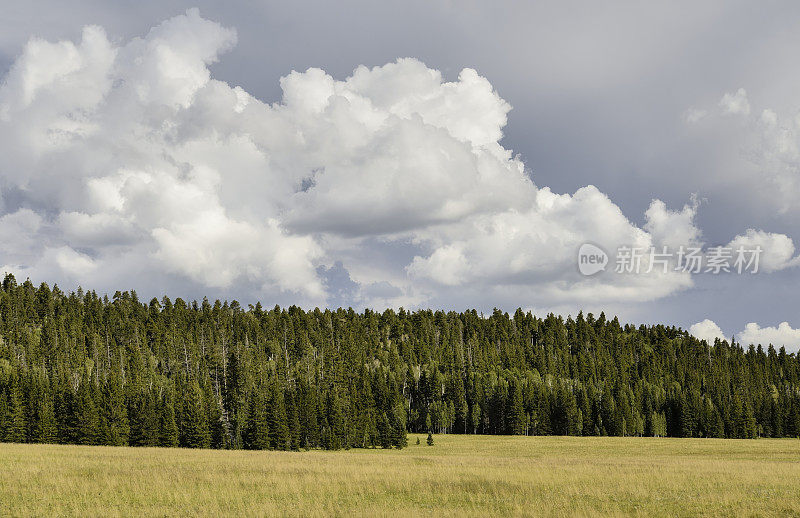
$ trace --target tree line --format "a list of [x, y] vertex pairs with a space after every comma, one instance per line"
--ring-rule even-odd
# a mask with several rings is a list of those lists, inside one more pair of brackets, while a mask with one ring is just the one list
[[716, 437], [795, 437], [800, 435], [800, 363], [796, 354], [717, 340], [711, 345], [674, 326], [622, 326], [616, 318], [579, 313], [575, 318], [550, 315], [540, 318], [518, 309], [513, 315], [496, 310], [489, 316], [477, 312], [405, 311], [304, 310], [297, 307], [264, 309], [260, 304], [244, 308], [238, 303], [160, 299], [140, 302], [135, 291], [115, 293], [112, 298], [81, 290], [67, 294], [44, 283], [36, 287], [29, 279], [20, 284], [8, 274], [0, 287], [0, 441], [23, 442], [298, 450], [308, 448], [405, 447], [407, 431], [427, 433]]

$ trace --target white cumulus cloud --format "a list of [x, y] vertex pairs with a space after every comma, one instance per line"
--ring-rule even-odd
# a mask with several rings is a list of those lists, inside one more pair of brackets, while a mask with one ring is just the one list
[[715, 340], [715, 339], [726, 340], [726, 338], [720, 327], [713, 321], [709, 319], [706, 319], [702, 321], [694, 324], [689, 328], [689, 333], [701, 340], [704, 340], [712, 346]]
[[[754, 322], [746, 324], [745, 328], [734, 335], [735, 340], [746, 347], [750, 345], [761, 345], [765, 347], [771, 344], [776, 348], [785, 347], [790, 352], [797, 352], [800, 348], [800, 329], [793, 329], [788, 322], [782, 322], [777, 326], [768, 326], [762, 327]], [[723, 332], [715, 322], [708, 318], [691, 326], [688, 332], [699, 339], [704, 339], [711, 345], [716, 337], [722, 340], [726, 339]]]
[[760, 344], [765, 347], [771, 343], [775, 348], [786, 347], [787, 351], [794, 352], [800, 350], [800, 329], [793, 329], [788, 322], [782, 322], [776, 327], [772, 326], [762, 327], [755, 323], [748, 323], [743, 331], [738, 334], [737, 340], [744, 344]]
[[759, 247], [762, 251], [759, 255], [759, 269], [768, 272], [773, 272], [800, 264], [800, 257], [794, 257], [795, 247], [792, 239], [783, 234], [770, 233], [749, 228], [745, 234], [736, 236], [727, 246], [733, 249], [734, 254], [738, 249], [749, 250], [757, 250]]
[[702, 232], [695, 224], [694, 219], [697, 213], [698, 203], [694, 198], [691, 204], [687, 204], [679, 211], [670, 211], [662, 200], [653, 200], [645, 213], [646, 222], [643, 228], [652, 235], [655, 243], [667, 247], [672, 250], [678, 250], [680, 246], [691, 247], [702, 245]]
[[[321, 304], [345, 294], [353, 304], [421, 304], [446, 290], [457, 300], [463, 293], [505, 288], [520, 305], [652, 300], [692, 286], [691, 274], [667, 269], [631, 276], [608, 271], [586, 278], [577, 271], [576, 252], [588, 241], [613, 254], [619, 246], [691, 245], [703, 238], [695, 224], [696, 202], [675, 211], [654, 199], [641, 227], [631, 221], [610, 198], [591, 184], [564, 195], [535, 184], [521, 159], [500, 144], [511, 107], [479, 72], [465, 67], [453, 81], [412, 57], [373, 68], [360, 66], [342, 80], [316, 68], [288, 72], [280, 81], [282, 98], [270, 104], [213, 77], [209, 67], [236, 44], [237, 34], [191, 10], [157, 25], [144, 36], [120, 42], [110, 40], [101, 27], [85, 27], [78, 42], [31, 39], [0, 85], [0, 176], [2, 180], [0, 266], [19, 275], [110, 290], [152, 279], [148, 286], [215, 288], [267, 297], [288, 294], [296, 303]], [[795, 263], [793, 242], [787, 236], [750, 231], [733, 241], [765, 246], [764, 269], [772, 272]], [[741, 114], [748, 102], [743, 90], [723, 103], [726, 110]]]

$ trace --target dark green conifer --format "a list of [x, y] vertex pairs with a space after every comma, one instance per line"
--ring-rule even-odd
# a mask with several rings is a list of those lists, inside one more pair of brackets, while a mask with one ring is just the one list
[[183, 411], [181, 422], [181, 446], [189, 448], [206, 448], [210, 447], [211, 436], [202, 392], [199, 385], [196, 381], [192, 381], [185, 388]]
[[159, 446], [164, 447], [173, 447], [179, 445], [179, 433], [175, 417], [174, 398], [171, 391], [167, 391], [163, 399], [160, 416], [159, 425]]
[[259, 450], [269, 449], [270, 445], [270, 440], [268, 411], [263, 391], [257, 388], [252, 395], [247, 422], [243, 436], [244, 447], [248, 449]]

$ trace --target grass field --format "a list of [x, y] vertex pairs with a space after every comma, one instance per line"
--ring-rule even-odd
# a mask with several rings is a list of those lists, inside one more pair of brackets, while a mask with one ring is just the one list
[[408, 449], [292, 452], [263, 452], [0, 444], [0, 515], [208, 515], [212, 514], [267, 515], [570, 515], [711, 516], [800, 515], [800, 440], [778, 440], [437, 436], [435, 446], [415, 445], [417, 436], [410, 435]]

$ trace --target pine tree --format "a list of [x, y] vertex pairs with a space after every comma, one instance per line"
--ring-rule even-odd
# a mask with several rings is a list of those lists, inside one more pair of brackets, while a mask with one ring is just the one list
[[145, 388], [143, 388], [134, 395], [129, 403], [130, 444], [134, 446], [150, 447], [159, 445], [159, 437], [160, 425], [156, 408], [155, 395]]
[[377, 426], [377, 434], [378, 444], [385, 449], [391, 448], [392, 442], [391, 433], [391, 429], [388, 418], [385, 412], [381, 412], [378, 419]]
[[210, 447], [217, 449], [226, 448], [228, 436], [222, 413], [221, 403], [218, 399], [217, 395], [212, 390], [203, 392], [207, 395], [205, 403], [209, 426], [210, 434]]
[[210, 432], [201, 390], [199, 385], [195, 380], [186, 387], [186, 393], [184, 397], [183, 413], [181, 421], [181, 446], [189, 448], [208, 448], [210, 445]]
[[75, 395], [64, 379], [60, 378], [56, 383], [54, 402], [54, 410], [58, 427], [57, 442], [62, 443], [77, 443], [77, 425], [76, 400]]
[[166, 447], [173, 447], [179, 445], [179, 433], [175, 418], [174, 399], [171, 392], [167, 392], [163, 400], [160, 414], [159, 425], [159, 446]]
[[346, 440], [346, 424], [341, 403], [338, 397], [335, 395], [334, 390], [328, 390], [326, 397], [326, 418], [327, 428], [324, 443], [326, 449], [331, 449], [335, 450], [348, 447]]
[[523, 400], [523, 392], [521, 384], [516, 382], [511, 386], [510, 401], [510, 407], [507, 413], [508, 422], [507, 427], [508, 433], [514, 435], [521, 435], [525, 433], [525, 412]]
[[291, 448], [290, 436], [283, 391], [278, 382], [274, 381], [269, 386], [267, 397], [268, 419], [268, 431], [270, 440], [270, 444], [273, 449], [283, 450], [287, 450]]
[[313, 448], [319, 446], [320, 442], [319, 433], [318, 408], [318, 402], [315, 391], [308, 382], [303, 381], [300, 385], [300, 398], [301, 402], [298, 406], [300, 425], [300, 446], [304, 448]]
[[695, 409], [685, 394], [682, 393], [679, 406], [680, 416], [680, 432], [682, 437], [694, 437], [696, 426], [696, 418]]
[[285, 398], [289, 440], [290, 448], [295, 451], [300, 449], [301, 441], [301, 435], [299, 413], [296, 402], [296, 395], [294, 389], [286, 392]]
[[12, 375], [5, 399], [5, 412], [0, 413], [0, 425], [3, 431], [2, 440], [8, 442], [24, 442], [26, 437], [26, 425], [24, 401], [19, 379], [16, 375]]
[[101, 421], [103, 425], [99, 440], [103, 444], [118, 446], [127, 445], [130, 431], [128, 419], [125, 409], [125, 399], [120, 381], [116, 376], [112, 376], [106, 383], [102, 392], [102, 402]]
[[37, 443], [52, 443], [56, 441], [58, 437], [58, 432], [57, 423], [54, 412], [53, 403], [51, 399], [45, 391], [36, 397], [35, 408], [36, 419], [31, 431], [31, 441]]
[[93, 382], [93, 378], [85, 374], [80, 384], [75, 400], [74, 414], [77, 425], [75, 439], [78, 444], [89, 445], [97, 444], [99, 439], [100, 419], [96, 401], [96, 388]]
[[266, 401], [262, 390], [256, 389], [250, 401], [251, 401], [247, 423], [243, 436], [244, 447], [248, 449], [259, 450], [269, 449], [270, 445], [270, 436]]

